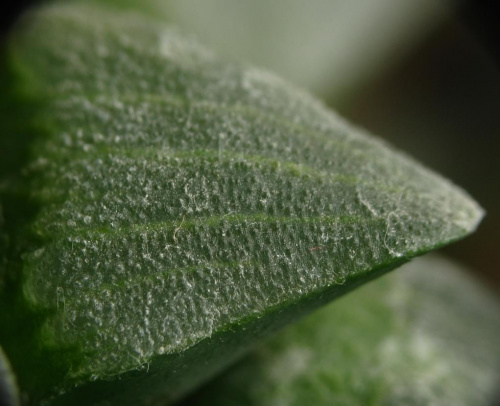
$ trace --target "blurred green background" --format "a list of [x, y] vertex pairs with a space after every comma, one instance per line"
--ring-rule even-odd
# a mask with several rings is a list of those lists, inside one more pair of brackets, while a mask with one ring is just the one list
[[[174, 24], [225, 56], [266, 68], [313, 93], [348, 119], [390, 142], [464, 188], [486, 208], [487, 215], [476, 234], [445, 249], [445, 253], [469, 266], [484, 280], [500, 289], [500, 274], [497, 270], [500, 262], [500, 199], [498, 153], [499, 149], [500, 119], [499, 17], [493, 1], [399, 0], [240, 0], [105, 0], [115, 6], [131, 10], [139, 8], [143, 12]], [[2, 40], [20, 12], [35, 1], [3, 1], [2, 6]]]

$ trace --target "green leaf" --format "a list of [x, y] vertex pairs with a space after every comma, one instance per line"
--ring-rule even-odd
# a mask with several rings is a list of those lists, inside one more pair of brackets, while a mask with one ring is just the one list
[[[219, 60], [211, 52], [166, 26], [130, 13], [118, 13], [91, 6], [51, 5], [31, 13], [11, 39], [9, 59], [14, 76], [9, 81], [16, 98], [33, 107], [10, 118], [30, 134], [30, 152], [16, 177], [10, 172], [2, 190], [8, 249], [0, 321], [7, 328], [0, 331], [0, 341], [11, 361], [21, 387], [33, 404], [41, 400], [56, 404], [93, 404], [102, 400], [126, 406], [176, 400], [240, 356], [259, 339], [338, 296], [398, 266], [410, 258], [461, 238], [474, 230], [483, 212], [462, 190], [327, 110], [320, 103], [265, 71]], [[17, 130], [7, 135], [16, 140]]]
[[500, 355], [498, 351], [498, 339], [500, 332], [500, 302], [455, 264], [438, 257], [417, 259], [395, 273], [379, 279], [281, 332], [204, 388], [186, 404], [258, 406], [327, 405], [482, 405], [487, 406], [495, 404], [500, 378]]

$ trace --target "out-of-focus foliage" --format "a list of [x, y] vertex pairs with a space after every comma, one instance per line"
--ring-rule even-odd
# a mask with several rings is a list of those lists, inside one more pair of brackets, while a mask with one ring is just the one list
[[15, 380], [15, 376], [12, 371], [9, 362], [4, 353], [0, 345], [0, 405], [5, 406], [17, 406], [19, 403], [19, 395], [16, 381]]
[[266, 68], [322, 97], [328, 97], [339, 102], [356, 88], [361, 87], [403, 57], [450, 13], [451, 2], [430, 0], [410, 1], [384, 0], [273, 0], [236, 1], [232, 0], [150, 0], [138, 1], [105, 0], [122, 8], [138, 9], [179, 26], [183, 31], [195, 34], [207, 45], [225, 55]]

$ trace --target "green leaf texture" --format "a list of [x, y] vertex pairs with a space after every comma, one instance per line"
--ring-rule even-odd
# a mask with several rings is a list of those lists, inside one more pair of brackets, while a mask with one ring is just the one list
[[424, 257], [404, 266], [400, 271], [377, 280], [281, 332], [204, 388], [186, 404], [238, 406], [346, 405], [452, 405], [489, 406], [498, 401], [500, 376], [500, 355], [498, 351], [498, 337], [500, 333], [500, 304], [498, 299], [454, 263], [438, 257]]
[[111, 12], [93, 6], [50, 5], [29, 15], [10, 41], [10, 63], [17, 76], [16, 95], [38, 107], [32, 116], [23, 116], [34, 130], [28, 163], [23, 167], [21, 185], [4, 193], [14, 197], [4, 207], [6, 223], [21, 216], [16, 211], [21, 202], [30, 201], [32, 215], [23, 227], [6, 226], [22, 236], [22, 250], [12, 248], [7, 274], [20, 285], [14, 305], [0, 317], [22, 327], [16, 337], [7, 329], [0, 337], [22, 386], [34, 402], [41, 399], [68, 404], [92, 404], [104, 399], [115, 404], [142, 404], [174, 400], [234, 360], [260, 338], [326, 302], [420, 254], [461, 238], [474, 230], [483, 212], [462, 190], [332, 113], [312, 98], [266, 72], [222, 60], [177, 31], [133, 14]]

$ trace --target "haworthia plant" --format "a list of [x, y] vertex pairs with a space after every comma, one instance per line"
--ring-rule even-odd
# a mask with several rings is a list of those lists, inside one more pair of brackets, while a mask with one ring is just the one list
[[500, 355], [498, 351], [498, 339], [500, 332], [500, 303], [490, 292], [466, 275], [462, 269], [453, 263], [438, 257], [430, 258], [425, 257], [406, 265], [399, 271], [377, 280], [281, 332], [200, 391], [187, 404], [227, 406], [298, 406], [310, 404], [315, 406], [414, 405], [451, 405], [490, 406], [496, 404], [500, 379]]
[[392, 269], [415, 256], [458, 239], [473, 231], [482, 216], [481, 208], [460, 189], [324, 108], [319, 102], [268, 73], [221, 60], [196, 43], [165, 26], [144, 17], [76, 4], [52, 5], [30, 13], [11, 39], [9, 49], [9, 100], [17, 100], [21, 110], [6, 119], [9, 139], [18, 139], [21, 151], [29, 138], [29, 151], [15, 172], [10, 165], [1, 186], [4, 217], [1, 321], [0, 339], [27, 402], [51, 404], [149, 404], [176, 400], [238, 357], [262, 337], [328, 301]]

